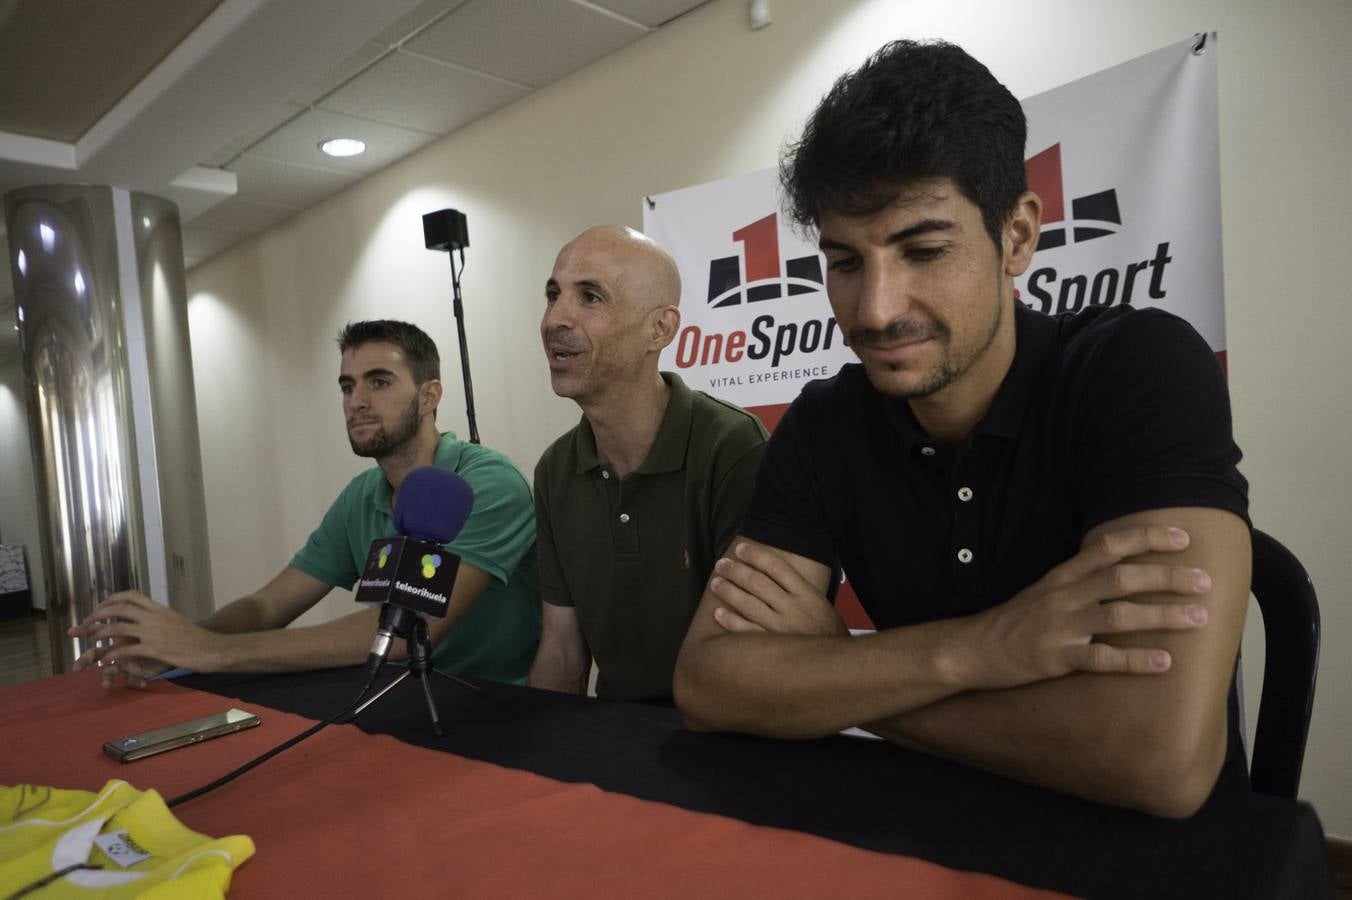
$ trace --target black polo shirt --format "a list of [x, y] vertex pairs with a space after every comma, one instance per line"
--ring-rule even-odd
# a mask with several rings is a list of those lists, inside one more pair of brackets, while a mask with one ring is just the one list
[[1154, 508], [1198, 506], [1227, 509], [1247, 520], [1247, 484], [1236, 468], [1241, 455], [1233, 440], [1224, 374], [1203, 339], [1184, 320], [1156, 309], [1098, 308], [1052, 318], [1016, 304], [1016, 353], [1009, 371], [986, 415], [959, 446], [942, 446], [924, 435], [905, 400], [886, 397], [872, 387], [861, 364], [846, 365], [833, 379], [809, 383], [770, 438], [743, 528], [747, 537], [830, 565], [838, 559], [867, 612], [879, 629], [971, 614], [1009, 599], [1077, 551], [1082, 536], [1097, 523]]

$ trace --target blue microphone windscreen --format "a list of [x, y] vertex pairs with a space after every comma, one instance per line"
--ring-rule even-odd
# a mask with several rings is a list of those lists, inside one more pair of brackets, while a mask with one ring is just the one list
[[474, 492], [465, 479], [449, 470], [434, 466], [423, 466], [408, 473], [399, 489], [394, 511], [394, 522], [397, 535], [443, 544], [450, 542], [462, 530], [474, 506]]

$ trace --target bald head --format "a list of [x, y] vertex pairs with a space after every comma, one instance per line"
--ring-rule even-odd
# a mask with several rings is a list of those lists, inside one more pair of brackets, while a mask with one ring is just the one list
[[645, 312], [665, 306], [679, 306], [681, 292], [680, 276], [674, 257], [641, 231], [619, 225], [604, 225], [590, 228], [580, 234], [562, 248], [558, 256], [556, 267], [568, 257], [575, 263], [594, 260], [597, 265], [606, 265], [612, 272], [612, 280], [616, 288], [624, 291], [628, 299]]
[[651, 402], [651, 386], [658, 381], [658, 356], [675, 338], [679, 325], [680, 278], [674, 258], [645, 235], [622, 225], [590, 228], [561, 248], [546, 287], [546, 306], [540, 327], [555, 393], [577, 400], [584, 410], [615, 406], [638, 399]]

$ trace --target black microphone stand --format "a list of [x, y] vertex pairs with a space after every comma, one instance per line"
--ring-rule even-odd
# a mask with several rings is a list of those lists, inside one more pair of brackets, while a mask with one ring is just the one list
[[423, 617], [400, 607], [385, 604], [381, 615], [382, 628], [388, 627], [391, 635], [405, 639], [408, 653], [407, 666], [401, 674], [354, 710], [347, 721], [353, 721], [366, 709], [375, 703], [405, 680], [415, 675], [419, 678], [427, 704], [434, 733], [439, 737], [444, 736], [435, 702], [431, 693], [429, 673], [449, 680], [481, 696], [486, 693], [482, 688], [458, 677], [434, 668], [432, 661], [432, 649], [426, 621]]

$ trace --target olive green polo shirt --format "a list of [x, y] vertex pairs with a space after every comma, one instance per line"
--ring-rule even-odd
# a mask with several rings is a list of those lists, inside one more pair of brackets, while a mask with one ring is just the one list
[[[491, 577], [489, 585], [433, 650], [433, 662], [437, 669], [462, 676], [523, 683], [537, 647], [540, 627], [534, 516], [530, 489], [523, 475], [505, 455], [489, 448], [460, 441], [451, 433], [444, 433], [438, 445], [433, 464], [463, 476], [474, 491], [474, 504], [468, 521], [447, 549]], [[350, 589], [360, 575], [373, 540], [395, 535], [391, 502], [393, 490], [378, 466], [355, 476], [327, 511], [319, 526], [290, 562], [294, 567], [328, 584]]]
[[582, 632], [598, 668], [597, 695], [624, 700], [670, 699], [676, 657], [715, 562], [739, 530], [767, 436], [760, 420], [738, 407], [688, 388], [676, 374], [662, 373], [672, 392], [652, 448], [641, 466], [620, 480], [598, 454], [594, 435], [585, 415], [576, 427], [556, 440], [544, 453], [534, 472], [542, 599], [554, 605], [575, 607]]

